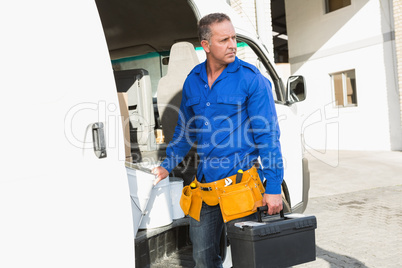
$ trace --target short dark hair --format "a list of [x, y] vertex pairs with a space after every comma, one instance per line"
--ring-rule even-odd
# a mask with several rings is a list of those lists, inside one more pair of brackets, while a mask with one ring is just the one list
[[205, 40], [210, 41], [210, 40], [212, 33], [210, 27], [213, 23], [219, 23], [227, 20], [227, 21], [231, 22], [230, 17], [227, 15], [223, 13], [212, 13], [210, 14], [205, 16], [199, 21], [198, 26], [198, 36], [200, 41]]

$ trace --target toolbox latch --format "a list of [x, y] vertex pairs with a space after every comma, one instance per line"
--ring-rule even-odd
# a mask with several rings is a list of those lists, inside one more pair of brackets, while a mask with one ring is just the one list
[[295, 229], [302, 229], [312, 227], [314, 227], [314, 224], [312, 220], [303, 220], [305, 221], [301, 221], [295, 222]]
[[280, 233], [281, 231], [279, 227], [280, 226], [269, 226], [271, 227], [266, 226], [265, 228], [260, 231], [262, 231], [259, 235], [260, 237], [265, 236], [276, 234]]

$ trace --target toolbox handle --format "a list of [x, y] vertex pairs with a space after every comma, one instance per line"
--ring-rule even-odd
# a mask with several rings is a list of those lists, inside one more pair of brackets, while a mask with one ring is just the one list
[[[266, 204], [265, 206], [257, 207], [257, 210], [258, 222], [262, 222], [262, 213], [268, 211], [268, 207]], [[283, 209], [280, 212], [280, 218], [285, 219]]]

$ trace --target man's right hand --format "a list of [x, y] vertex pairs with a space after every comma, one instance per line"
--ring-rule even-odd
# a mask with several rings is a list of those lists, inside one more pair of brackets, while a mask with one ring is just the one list
[[283, 208], [282, 194], [264, 194], [263, 199], [263, 206], [267, 205], [268, 207], [268, 213], [269, 215], [273, 215], [279, 213]]
[[156, 179], [154, 183], [154, 185], [155, 185], [161, 181], [161, 180], [166, 178], [167, 176], [168, 178], [169, 173], [166, 169], [160, 166], [159, 166], [152, 169], [152, 173], [156, 175]]

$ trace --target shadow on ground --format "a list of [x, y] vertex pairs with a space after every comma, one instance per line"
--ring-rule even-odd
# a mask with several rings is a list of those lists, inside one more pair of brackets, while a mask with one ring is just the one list
[[323, 259], [324, 261], [328, 262], [331, 268], [336, 267], [345, 267], [364, 268], [368, 268], [365, 264], [358, 260], [352, 257], [331, 252], [319, 247], [320, 246], [316, 246], [316, 254], [317, 258]]

